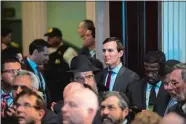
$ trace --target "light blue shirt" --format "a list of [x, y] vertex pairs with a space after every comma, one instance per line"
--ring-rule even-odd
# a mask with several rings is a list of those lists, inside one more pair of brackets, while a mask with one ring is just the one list
[[42, 74], [40, 73], [40, 71], [38, 75], [37, 67], [37, 64], [33, 61], [27, 57], [27, 59], [30, 65], [34, 71], [34, 72], [38, 78], [39, 80], [40, 81], [40, 80], [38, 76], [39, 74], [40, 76], [41, 74], [42, 82], [39, 83], [41, 84], [39, 84], [41, 88], [41, 85], [43, 85], [44, 90], [45, 88], [45, 81]]
[[[117, 75], [119, 71], [122, 66], [122, 64], [121, 62], [118, 66], [110, 70], [108, 67], [108, 72], [110, 71], [112, 71], [110, 83], [109, 90], [110, 91], [114, 90], [113, 89], [116, 78]], [[105, 82], [105, 86], [106, 86], [106, 82], [108, 77], [108, 73], [107, 74]]]
[[[147, 83], [146, 94], [146, 108], [148, 108], [149, 104], [149, 102], [150, 92], [152, 88], [152, 84]], [[160, 80], [156, 85], [155, 89], [156, 95], [156, 97], [159, 91], [159, 89], [162, 83]]]
[[[6, 102], [9, 108], [13, 103], [13, 101], [12, 92], [8, 93], [10, 94], [10, 98], [8, 98]], [[1, 88], [0, 91], [0, 95], [3, 95], [5, 93]], [[2, 102], [2, 99], [1, 100]]]
[[175, 100], [171, 98], [172, 99], [170, 99], [165, 112], [164, 115], [166, 115], [168, 111], [168, 109], [177, 103], [177, 101], [175, 101]]

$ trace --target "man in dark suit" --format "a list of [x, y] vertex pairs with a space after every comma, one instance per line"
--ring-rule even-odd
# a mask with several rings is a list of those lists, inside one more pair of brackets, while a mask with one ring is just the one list
[[38, 66], [47, 63], [47, 62], [49, 58], [48, 48], [48, 44], [45, 40], [41, 39], [37, 39], [33, 41], [29, 46], [29, 56], [24, 60], [24, 64], [23, 68], [32, 72], [35, 74], [36, 74], [40, 81], [39, 86], [39, 91], [43, 93], [44, 94], [44, 98], [45, 100], [48, 104], [48, 105], [50, 104], [50, 100], [51, 100], [49, 91], [46, 84], [45, 79], [42, 73], [39, 71]]
[[163, 116], [169, 101], [170, 97], [168, 93], [164, 90], [164, 88], [163, 84], [160, 79], [161, 79], [163, 65], [165, 61], [165, 56], [163, 52], [159, 51], [150, 51], [145, 55], [144, 59], [145, 77], [139, 81], [131, 83], [128, 88], [127, 95], [130, 101], [131, 106], [135, 106], [141, 109], [146, 109], [154, 111]]
[[105, 86], [111, 91], [115, 91], [126, 92], [126, 89], [129, 83], [139, 80], [139, 76], [134, 72], [128, 69], [122, 65], [121, 60], [122, 55], [123, 57], [124, 50], [123, 46], [119, 39], [115, 37], [109, 37], [111, 38], [107, 38], [103, 43], [103, 52], [104, 60], [105, 64], [109, 67], [106, 68], [96, 76], [97, 82], [98, 83]]
[[172, 84], [173, 88], [173, 90], [176, 94], [175, 99], [176, 97], [177, 104], [176, 104], [173, 106], [169, 108], [168, 112], [175, 112], [186, 119], [186, 63], [181, 63], [176, 65], [175, 64], [174, 69], [170, 75], [170, 83]]

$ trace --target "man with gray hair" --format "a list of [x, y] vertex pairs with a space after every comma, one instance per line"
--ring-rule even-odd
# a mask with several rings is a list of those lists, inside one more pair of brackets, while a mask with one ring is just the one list
[[[42, 92], [38, 91], [39, 87], [39, 79], [34, 73], [24, 70], [20, 70], [14, 77], [13, 81], [12, 90], [13, 94], [13, 98], [15, 99], [17, 95], [21, 93], [24, 89], [30, 89], [37, 93], [39, 95], [44, 99], [43, 96]], [[47, 109], [43, 119], [42, 122], [46, 124], [52, 123], [53, 124], [59, 124], [60, 122], [58, 116], [54, 113], [50, 111]], [[16, 115], [15, 110], [16, 112], [16, 107], [13, 103], [13, 106], [7, 111], [7, 115], [10, 117], [14, 117]], [[45, 103], [46, 105], [46, 100]]]
[[174, 69], [170, 75], [170, 81], [173, 87], [173, 89], [176, 94], [176, 99], [178, 103], [173, 106], [169, 109], [169, 112], [175, 112], [180, 115], [184, 117], [185, 119], [186, 117], [186, 63], [181, 63], [176, 65], [175, 64]]
[[128, 101], [129, 103], [128, 99], [125, 94], [115, 91], [108, 91], [110, 92], [106, 92], [103, 98], [103, 102], [102, 100], [100, 111], [101, 111], [102, 124], [127, 124], [127, 120], [126, 117], [128, 116], [129, 110]]

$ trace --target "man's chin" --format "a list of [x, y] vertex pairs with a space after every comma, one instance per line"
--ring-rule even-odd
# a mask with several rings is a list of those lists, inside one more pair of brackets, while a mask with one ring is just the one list
[[18, 123], [21, 124], [26, 124], [26, 122], [24, 118], [18, 118]]

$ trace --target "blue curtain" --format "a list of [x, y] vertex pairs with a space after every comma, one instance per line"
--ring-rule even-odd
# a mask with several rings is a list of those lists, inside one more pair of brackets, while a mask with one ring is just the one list
[[182, 1], [184, 2], [162, 2], [162, 49], [163, 51], [166, 55], [167, 60], [170, 59], [174, 59], [178, 60], [182, 62], [186, 62], [186, 2]]

